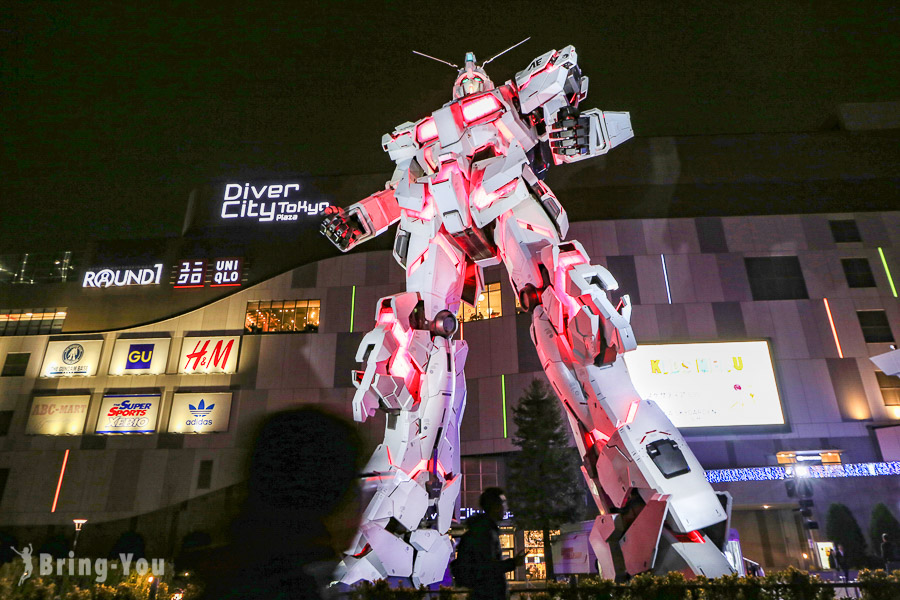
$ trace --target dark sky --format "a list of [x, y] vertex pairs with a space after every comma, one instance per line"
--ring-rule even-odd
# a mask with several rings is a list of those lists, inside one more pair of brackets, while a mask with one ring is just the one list
[[403, 121], [417, 119], [448, 100], [454, 70], [411, 54], [412, 48], [459, 63], [467, 49], [483, 59], [530, 35], [533, 40], [488, 65], [489, 75], [502, 82], [547, 50], [574, 43], [590, 82], [589, 106], [630, 111], [637, 136], [820, 130], [834, 128], [837, 103], [898, 100], [898, 9], [887, 2], [599, 2], [587, 4], [518, 1], [505, 4], [408, 3], [294, 2], [281, 5], [250, 3], [238, 10], [214, 9], [215, 3], [108, 2], [5, 2], [0, 22], [0, 251], [56, 249], [87, 239], [178, 234], [189, 190], [214, 178], [251, 179], [298, 174], [391, 173], [391, 164], [380, 149], [380, 136]]

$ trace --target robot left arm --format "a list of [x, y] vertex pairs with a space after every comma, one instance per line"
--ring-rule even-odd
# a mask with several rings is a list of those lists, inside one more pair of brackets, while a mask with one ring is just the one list
[[387, 230], [391, 225], [399, 220], [400, 209], [394, 194], [394, 188], [390, 186], [384, 190], [371, 195], [345, 209], [331, 205], [326, 211], [326, 216], [320, 227], [320, 232], [340, 250], [346, 252], [361, 243], [373, 238]]
[[586, 96], [588, 87], [588, 78], [581, 75], [574, 47], [570, 45], [559, 51], [551, 51], [535, 59], [525, 70], [518, 73], [515, 80], [522, 113], [535, 115], [535, 120], [542, 120], [546, 125], [540, 141], [549, 144], [556, 164], [575, 162], [607, 153], [610, 149], [633, 137], [629, 113], [591, 109], [579, 112], [578, 105]]

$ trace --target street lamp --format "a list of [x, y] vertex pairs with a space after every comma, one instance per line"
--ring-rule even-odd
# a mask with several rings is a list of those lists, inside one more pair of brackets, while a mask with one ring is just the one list
[[72, 519], [75, 526], [76, 533], [72, 548], [73, 553], [74, 553], [77, 543], [80, 532], [83, 526], [87, 521], [87, 519]]

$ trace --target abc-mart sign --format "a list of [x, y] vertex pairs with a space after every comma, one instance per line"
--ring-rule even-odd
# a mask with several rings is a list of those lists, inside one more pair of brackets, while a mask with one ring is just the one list
[[47, 377], [94, 376], [97, 372], [103, 340], [77, 340], [75, 341], [53, 341], [48, 344], [41, 369], [40, 376]]
[[89, 270], [85, 272], [82, 285], [83, 288], [101, 288], [156, 285], [160, 284], [164, 265], [161, 262], [148, 267], [126, 268], [106, 268]]
[[228, 392], [221, 393], [175, 393], [168, 426], [168, 431], [174, 433], [204, 433], [223, 432], [228, 430], [232, 398], [232, 393]]
[[82, 435], [91, 395], [79, 395], [77, 396], [38, 396], [34, 397], [26, 426], [26, 434], [49, 435]]

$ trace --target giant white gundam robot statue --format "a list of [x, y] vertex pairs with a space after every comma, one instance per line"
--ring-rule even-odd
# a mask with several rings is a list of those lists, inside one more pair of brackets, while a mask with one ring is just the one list
[[561, 401], [583, 461], [582, 470], [600, 512], [589, 535], [604, 576], [620, 578], [649, 570], [718, 576], [732, 571], [718, 546], [729, 516], [682, 437], [658, 405], [639, 396], [632, 383], [622, 354], [637, 347], [630, 323], [631, 306], [627, 295], [614, 307], [607, 294], [618, 283], [606, 268], [593, 264], [580, 242], [565, 239], [569, 223], [565, 211], [542, 179], [549, 167], [600, 156], [634, 136], [628, 113], [578, 109], [588, 89], [588, 78], [581, 75], [574, 47], [570, 46], [538, 56], [511, 81], [496, 87], [470, 52], [453, 86], [453, 100], [424, 118], [401, 125], [381, 141], [397, 168], [384, 189], [344, 209], [331, 207], [320, 231], [344, 252], [399, 223], [392, 255], [406, 271], [406, 292], [382, 298], [377, 304], [375, 329], [363, 338], [356, 357], [364, 366], [354, 373], [353, 417], [359, 422], [385, 411], [386, 435], [367, 465], [366, 476], [376, 492], [364, 512], [362, 527], [337, 572], [343, 583], [392, 577], [409, 578], [416, 585], [441, 581], [453, 548], [448, 534], [461, 486], [459, 428], [466, 401], [464, 369], [468, 345], [454, 337], [461, 300], [474, 305], [483, 286], [482, 268], [503, 262], [523, 307], [533, 315], [531, 334], [544, 369]]

